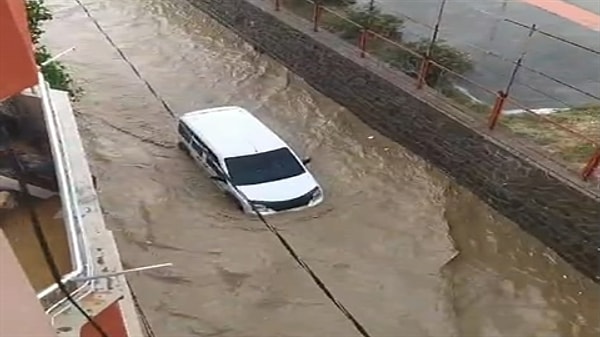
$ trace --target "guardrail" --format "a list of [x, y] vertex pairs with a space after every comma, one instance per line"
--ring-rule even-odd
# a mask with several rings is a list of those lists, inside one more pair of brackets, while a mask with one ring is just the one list
[[[68, 156], [65, 134], [49, 91], [50, 89], [42, 74], [38, 72], [38, 84], [36, 91], [39, 96], [47, 131], [60, 193], [63, 217], [67, 231], [71, 258], [74, 270], [62, 277], [61, 282], [69, 287], [66, 288], [75, 289], [70, 293], [74, 297], [82, 297], [91, 291], [91, 281], [75, 282], [75, 278], [92, 276], [92, 263], [85, 231], [82, 220], [82, 213], [79, 207], [79, 202], [71, 167]], [[65, 303], [66, 299], [60, 290], [58, 284], [53, 284], [36, 295], [44, 306], [48, 314]]]
[[[520, 55], [514, 60], [470, 44], [471, 49], [480, 50], [491, 57], [495, 57], [507, 70], [507, 85], [499, 90], [492, 89], [467, 77], [470, 66], [449, 59], [448, 52], [460, 55], [460, 51], [450, 46], [439, 37], [444, 34], [440, 28], [447, 0], [441, 0], [435, 23], [425, 24], [400, 13], [386, 14], [379, 10], [374, 0], [362, 7], [341, 5], [324, 5], [324, 0], [265, 0], [273, 3], [275, 11], [286, 10], [311, 21], [315, 32], [325, 30], [356, 46], [360, 57], [372, 57], [414, 78], [416, 89], [428, 87], [438, 91], [447, 98], [449, 103], [466, 112], [472, 112], [487, 123], [488, 130], [494, 130], [498, 124], [503, 124], [517, 134], [534, 140], [553, 157], [559, 155], [568, 168], [576, 168], [580, 177], [585, 181], [590, 180], [600, 165], [600, 138], [597, 134], [587, 135], [558, 117], [559, 113], [546, 116], [536, 109], [528, 107], [511, 96], [512, 90], [515, 86], [566, 107], [562, 110], [581, 111], [581, 107], [570, 106], [560, 99], [518, 79], [517, 73], [526, 72], [527, 76], [539, 78], [587, 99], [593, 101], [598, 112], [600, 124], [600, 97], [527, 65], [524, 61], [529, 50], [530, 41], [536, 34], [565, 44], [580, 51], [600, 56], [600, 52], [541, 30], [535, 24], [527, 25], [505, 17], [493, 18], [527, 30]], [[419, 42], [409, 41], [402, 36], [403, 31], [389, 29], [382, 24], [381, 20], [415, 23], [430, 30], [430, 37]], [[548, 145], [550, 132], [556, 134], [553, 142], [557, 145], [571, 144], [562, 153]], [[457, 83], [467, 85], [477, 91], [485, 100], [479, 100], [463, 90]], [[514, 125], [526, 121], [531, 130], [525, 132]], [[511, 111], [525, 117], [518, 119], [508, 115]], [[540, 125], [544, 129], [536, 130]]]

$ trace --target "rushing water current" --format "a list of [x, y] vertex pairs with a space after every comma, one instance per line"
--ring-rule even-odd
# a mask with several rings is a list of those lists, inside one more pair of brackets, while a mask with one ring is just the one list
[[[344, 108], [315, 91], [275, 61], [254, 51], [249, 45], [182, 0], [82, 0], [87, 9], [145, 79], [177, 114], [197, 109], [225, 105], [243, 105], [281, 135], [302, 156], [311, 156], [311, 169], [326, 191], [326, 202], [317, 208], [268, 218], [309, 265], [372, 336], [389, 337], [435, 336], [534, 337], [598, 336], [600, 288], [574, 270], [552, 252], [421, 159], [367, 127]], [[85, 94], [75, 107], [91, 165], [99, 181], [99, 191], [108, 224], [115, 232], [124, 264], [129, 267], [166, 262], [174, 262], [174, 267], [131, 276], [132, 284], [158, 336], [305, 336], [360, 336], [351, 323], [327, 298], [262, 223], [243, 215], [184, 154], [176, 149], [175, 122], [74, 0], [47, 0], [56, 18], [47, 25], [46, 42], [55, 53], [75, 45], [76, 50], [63, 58]]]

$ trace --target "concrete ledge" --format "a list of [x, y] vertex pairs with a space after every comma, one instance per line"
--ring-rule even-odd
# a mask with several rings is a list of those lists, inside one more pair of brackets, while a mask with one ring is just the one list
[[[55, 90], [50, 90], [50, 97], [60, 122], [60, 126], [64, 135], [65, 150], [71, 169], [77, 197], [77, 204], [82, 213], [82, 222], [85, 229], [85, 237], [93, 263], [92, 269], [95, 275], [121, 271], [122, 267], [119, 252], [112, 234], [106, 227], [96, 191], [94, 187], [86, 155], [69, 99], [67, 92]], [[111, 278], [93, 281], [93, 292], [81, 297], [80, 304], [92, 315], [97, 315], [118, 301], [124, 324], [129, 336], [143, 336], [129, 287], [123, 275]], [[59, 328], [59, 336], [78, 336], [82, 328], [87, 322], [83, 316], [73, 306], [65, 310], [50, 314], [55, 315], [54, 320], [55, 327]]]
[[357, 50], [340, 39], [326, 32], [313, 33], [310, 23], [285, 11], [275, 12], [271, 1], [251, 0], [189, 0], [192, 4], [281, 62], [315, 88], [352, 111], [363, 121], [384, 135], [398, 142], [437, 166], [461, 184], [470, 189], [482, 199], [550, 247], [588, 277], [600, 283], [600, 192], [597, 187], [586, 185], [565, 169], [527, 144], [516, 141], [512, 135], [499, 129], [490, 135], [481, 122], [454, 108], [443, 98], [428, 90], [416, 91], [412, 79], [390, 68], [382, 67], [379, 61], [369, 58], [361, 59]]

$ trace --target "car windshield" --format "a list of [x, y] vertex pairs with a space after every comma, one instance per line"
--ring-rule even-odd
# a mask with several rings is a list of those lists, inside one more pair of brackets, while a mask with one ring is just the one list
[[288, 148], [282, 148], [276, 150], [245, 156], [225, 158], [225, 161], [232, 183], [239, 186], [259, 184], [293, 177], [304, 173], [305, 170]]

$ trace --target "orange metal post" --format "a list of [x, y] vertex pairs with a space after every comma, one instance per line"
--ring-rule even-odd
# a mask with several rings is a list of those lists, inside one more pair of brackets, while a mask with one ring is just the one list
[[418, 76], [417, 85], [417, 89], [422, 89], [423, 87], [426, 83], [426, 78], [429, 72], [431, 65], [430, 61], [429, 61], [428, 57], [425, 56], [422, 61]]
[[320, 5], [318, 0], [314, 2], [313, 20], [314, 26], [313, 28], [315, 32], [318, 32], [319, 30], [319, 21], [321, 14], [321, 9], [322, 11], [321, 5]]
[[275, 8], [276, 11], [279, 11], [281, 6], [280, 1], [281, 0], [274, 0]]
[[[113, 303], [93, 318], [96, 323], [101, 327], [108, 336], [121, 337], [128, 337], [128, 335], [120, 305], [118, 301]], [[79, 337], [101, 337], [100, 332], [89, 322], [83, 325], [79, 333]]]
[[366, 55], [366, 51], [368, 39], [369, 31], [366, 29], [364, 27], [359, 38], [359, 47], [361, 51], [361, 55], [360, 55], [363, 59]]
[[582, 172], [582, 177], [584, 181], [587, 181], [598, 168], [599, 170], [600, 164], [600, 149], [597, 149], [595, 154], [590, 159], [585, 167]]
[[491, 111], [488, 123], [488, 129], [493, 130], [501, 114], [505, 101], [508, 96], [505, 92], [501, 91], [498, 91], [496, 99]]

